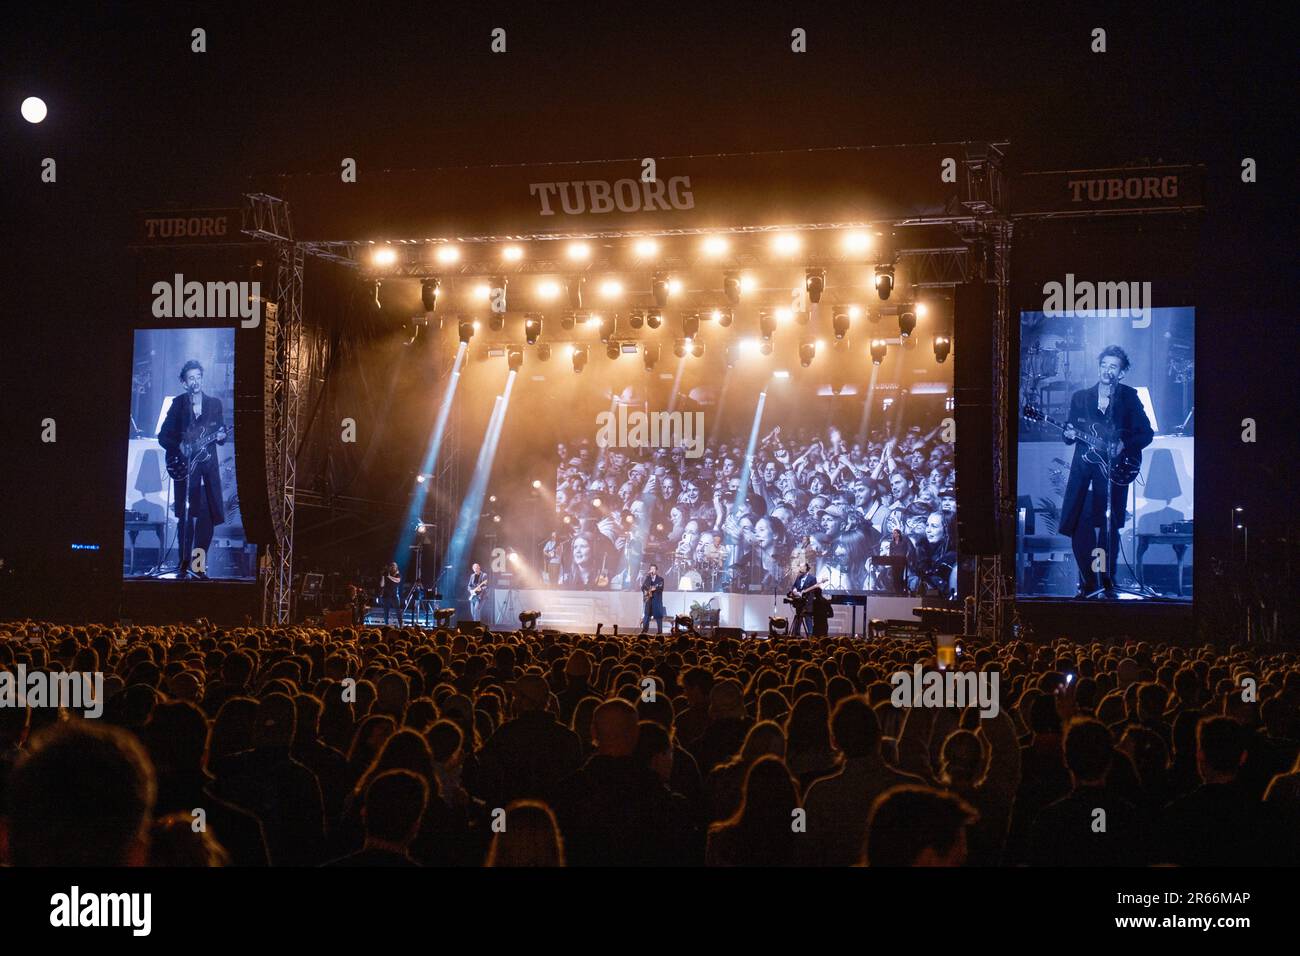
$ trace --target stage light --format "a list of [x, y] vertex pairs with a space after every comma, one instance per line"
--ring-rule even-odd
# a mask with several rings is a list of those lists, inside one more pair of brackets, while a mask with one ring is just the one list
[[936, 361], [941, 364], [946, 360], [950, 353], [951, 343], [949, 337], [942, 335], [936, 335], [933, 344], [933, 348]]
[[788, 621], [786, 617], [782, 616], [771, 615], [769, 618], [769, 639], [787, 637]]
[[597, 316], [592, 318], [598, 322], [600, 339], [602, 343], [607, 343], [615, 333], [617, 326], [617, 318], [613, 313], [606, 316]]
[[687, 350], [687, 344], [685, 340], [679, 339], [674, 342], [674, 355], [678, 358], [684, 358]]
[[586, 365], [589, 357], [589, 348], [585, 345], [571, 347], [571, 356], [574, 373], [580, 373]]
[[662, 312], [657, 311], [653, 311], [648, 313], [645, 320], [647, 328], [655, 331], [661, 327], [663, 320]]
[[540, 616], [540, 612], [535, 610], [520, 612], [519, 617], [522, 630], [528, 631], [532, 631], [536, 630], [537, 622]]
[[630, 524], [634, 522], [634, 517], [631, 513], [625, 516], [625, 523]]
[[20, 112], [24, 120], [32, 124], [39, 124], [47, 117], [47, 107], [44, 101], [37, 97], [27, 97], [21, 102]]
[[633, 310], [628, 316], [628, 321], [629, 327], [635, 330], [642, 328], [645, 321], [645, 316], [643, 312]]
[[594, 497], [592, 501], [592, 506], [598, 509], [602, 507], [602, 499], [598, 497]]
[[566, 250], [567, 257], [574, 261], [585, 261], [590, 258], [591, 251], [590, 246], [584, 242], [571, 242]]
[[652, 371], [659, 360], [661, 353], [661, 346], [657, 343], [647, 343], [642, 346], [642, 353], [644, 366], [647, 371]]
[[[490, 298], [491, 292], [491, 287], [485, 283], [479, 283], [473, 288], [472, 296], [475, 300], [486, 301]], [[503, 279], [499, 288], [504, 290], [505, 286]]]
[[523, 363], [524, 352], [522, 347], [518, 346], [509, 346], [507, 350], [507, 358], [508, 368], [512, 371], [518, 371], [521, 367]]
[[472, 323], [473, 330], [477, 333], [481, 328], [479, 320], [473, 320]]
[[732, 326], [734, 319], [734, 313], [730, 310], [714, 310], [714, 317], [720, 327], [727, 328]]
[[919, 302], [915, 304], [914, 309], [917, 319], [926, 317], [928, 310], [928, 306], [923, 302]]
[[422, 280], [421, 287], [421, 302], [426, 313], [431, 313], [435, 311], [438, 296], [440, 292], [440, 281], [436, 278]]
[[419, 522], [416, 526], [416, 532], [419, 534], [424, 534], [427, 530], [427, 525], [423, 522]]
[[618, 342], [610, 341], [606, 348], [607, 357], [611, 360], [617, 360], [621, 352]]
[[693, 338], [700, 332], [700, 318], [698, 314], [689, 314], [682, 317], [684, 337]]
[[569, 515], [565, 515], [562, 520], [562, 523], [566, 525], [571, 524], [571, 518]]
[[581, 276], [570, 276], [565, 281], [567, 296], [570, 307], [574, 309], [582, 309], [582, 296], [585, 285], [585, 278]]
[[[518, 564], [520, 560], [517, 552], [512, 549], [507, 554], [507, 560], [513, 564]], [[523, 614], [520, 615], [522, 620]]]
[[525, 319], [524, 325], [526, 344], [531, 346], [536, 344], [542, 332], [543, 324], [543, 318], [541, 314], [533, 313], [529, 313]]
[[894, 281], [894, 267], [890, 264], [882, 264], [875, 267], [874, 284], [877, 294], [882, 301], [887, 300], [892, 292]]
[[541, 479], [535, 479], [531, 482], [533, 489], [540, 489], [542, 484]]
[[667, 291], [669, 296], [675, 296], [680, 294], [683, 288], [683, 285], [680, 279], [674, 277], [668, 279], [667, 286]]
[[870, 348], [870, 354], [874, 365], [880, 365], [885, 357], [887, 350], [887, 345], [886, 340], [879, 338], [871, 339]]
[[474, 323], [462, 319], [458, 324], [459, 341], [463, 344], [469, 343], [475, 331]]
[[537, 349], [537, 356], [540, 361], [548, 361], [551, 357], [552, 351], [551, 346], [547, 343], [541, 343]]
[[733, 305], [739, 304], [741, 296], [741, 281], [739, 275], [732, 273], [728, 273], [724, 275], [724, 293], [728, 301]]
[[495, 503], [498, 497], [494, 494], [489, 496], [488, 501], [489, 499], [489, 503]]
[[622, 283], [617, 280], [610, 279], [603, 282], [600, 288], [602, 295], [607, 298], [615, 298], [622, 294], [623, 290]]
[[435, 253], [435, 257], [438, 262], [445, 265], [457, 262], [461, 256], [460, 249], [456, 245], [446, 244], [438, 247]]
[[916, 327], [916, 315], [909, 311], [899, 312], [898, 320], [901, 337], [905, 339], [912, 334]]
[[556, 298], [560, 292], [560, 288], [559, 284], [553, 280], [544, 280], [537, 285], [537, 294], [541, 299], [548, 300]]
[[833, 317], [832, 322], [832, 330], [836, 340], [842, 340], [849, 330], [850, 324], [850, 315], [846, 312], [836, 312]]
[[771, 356], [773, 352], [773, 342], [769, 339], [765, 339], [760, 343], [759, 350], [762, 355], [767, 356]]
[[661, 274], [656, 274], [652, 277], [651, 286], [651, 294], [657, 307], [663, 308], [667, 303], [668, 294], [667, 281]]
[[397, 257], [396, 251], [390, 247], [382, 247], [373, 251], [372, 258], [372, 264], [379, 267], [389, 267], [396, 263]]
[[780, 323], [785, 323], [790, 321], [793, 317], [793, 313], [791, 309], [785, 307], [776, 309], [775, 316], [776, 320]]
[[816, 346], [814, 342], [808, 341], [800, 343], [799, 350], [799, 356], [801, 364], [805, 368], [810, 367], [815, 356]]
[[789, 371], [785, 369], [778, 369], [773, 371], [773, 378], [780, 379], [789, 379], [790, 375]]
[[575, 314], [567, 311], [561, 314], [560, 325], [562, 330], [573, 330], [575, 323]]
[[489, 317], [489, 327], [491, 331], [498, 332], [503, 331], [505, 324], [505, 314], [493, 312]]
[[860, 231], [853, 231], [845, 234], [843, 240], [843, 248], [846, 253], [851, 254], [861, 254], [866, 252], [870, 249], [872, 242], [870, 234]]
[[758, 339], [752, 337], [748, 337], [739, 341], [739, 350], [742, 355], [752, 355], [758, 352], [760, 343]]
[[805, 286], [809, 300], [813, 304], [818, 304], [825, 288], [826, 273], [824, 269], [807, 269], [805, 276]]
[[772, 247], [774, 252], [780, 255], [792, 255], [799, 250], [801, 243], [799, 236], [791, 233], [784, 233], [774, 236], [772, 242]]
[[776, 317], [769, 311], [765, 310], [760, 312], [759, 319], [760, 334], [764, 340], [770, 341], [776, 329]]
[[710, 236], [704, 240], [702, 248], [705, 254], [714, 257], [719, 257], [723, 255], [728, 251], [729, 245], [728, 241], [724, 237], [718, 236]]
[[590, 313], [583, 322], [584, 325], [594, 328], [599, 326], [601, 322], [601, 316], [597, 313]]
[[424, 483], [426, 480], [426, 475], [422, 474], [417, 474], [416, 479], [417, 483]]
[[638, 257], [644, 259], [654, 258], [659, 253], [659, 244], [655, 239], [639, 239], [635, 245], [635, 252]]
[[757, 280], [751, 275], [745, 274], [740, 277], [740, 288], [742, 293], [751, 293], [757, 286]]
[[701, 339], [696, 339], [693, 343], [691, 351], [693, 356], [698, 359], [703, 357], [705, 353], [705, 343]]
[[856, 320], [860, 317], [862, 312], [861, 308], [855, 305], [853, 305], [848, 308], [848, 317], [852, 320]]
[[509, 245], [502, 248], [502, 258], [508, 262], [519, 262], [523, 257], [523, 251], [522, 247], [515, 245]]
[[726, 367], [729, 369], [734, 368], [741, 356], [741, 346], [738, 344], [730, 344], [726, 346], [725, 355]]
[[494, 523], [498, 523], [501, 521], [501, 517], [499, 514], [495, 514], [491, 517]]
[[373, 305], [374, 309], [377, 311], [382, 309], [382, 302], [380, 296], [381, 280], [377, 279], [371, 280], [363, 280], [363, 282], [371, 292], [370, 301]]

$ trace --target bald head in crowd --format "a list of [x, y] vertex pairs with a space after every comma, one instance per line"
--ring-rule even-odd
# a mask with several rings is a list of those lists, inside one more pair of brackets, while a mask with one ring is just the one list
[[605, 700], [593, 713], [592, 734], [597, 753], [602, 756], [615, 757], [629, 757], [635, 752], [639, 735], [639, 718], [635, 708], [624, 699]]

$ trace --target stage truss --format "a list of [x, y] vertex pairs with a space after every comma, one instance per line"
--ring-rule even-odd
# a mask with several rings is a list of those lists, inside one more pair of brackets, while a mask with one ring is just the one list
[[[1012, 231], [1002, 150], [998, 144], [967, 145], [963, 162], [966, 174], [960, 207], [947, 215], [880, 223], [811, 223], [712, 230], [621, 231], [596, 233], [460, 237], [461, 242], [493, 242], [513, 240], [607, 239], [711, 233], [763, 234], [779, 230], [842, 229], [855, 226], [948, 226], [962, 239], [962, 243], [897, 248], [897, 259], [907, 261], [917, 288], [951, 287], [980, 278], [996, 287], [996, 313], [991, 357], [996, 415], [993, 446], [994, 504], [999, 528], [1009, 528], [1014, 509], [1009, 462], [1008, 388], [1010, 369], [1010, 246]], [[293, 554], [296, 471], [303, 386], [301, 375], [303, 268], [308, 255], [367, 271], [363, 256], [376, 246], [372, 241], [295, 241], [287, 201], [264, 193], [246, 194], [243, 233], [274, 246], [277, 266], [276, 299], [265, 308], [266, 333], [265, 440], [275, 542], [263, 562], [263, 621], [286, 624], [293, 618]], [[1007, 621], [1004, 611], [1013, 593], [1002, 569], [1003, 554], [976, 555], [975, 612], [977, 633], [987, 637], [1001, 636]], [[457, 455], [445, 455], [433, 476], [435, 501], [448, 501], [458, 491]], [[442, 516], [431, 529], [441, 577], [450, 530]], [[420, 279], [436, 272], [416, 259], [387, 270], [386, 275]], [[534, 259], [520, 271], [553, 271], [561, 265], [559, 259]], [[450, 438], [457, 438], [459, 414], [452, 415]], [[435, 240], [398, 240], [394, 244], [422, 245]], [[688, 266], [689, 259], [664, 265]]]

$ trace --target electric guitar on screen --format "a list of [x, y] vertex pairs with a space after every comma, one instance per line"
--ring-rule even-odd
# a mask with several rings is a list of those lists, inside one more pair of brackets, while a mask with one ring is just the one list
[[[178, 450], [166, 454], [166, 470], [172, 479], [179, 481], [191, 478], [198, 467], [206, 462], [212, 457], [214, 445], [220, 440], [231, 437], [233, 429], [220, 425], [210, 431], [202, 429], [188, 431]], [[225, 435], [221, 434], [224, 429]]]
[[[1086, 429], [1075, 425], [1076, 440], [1085, 444], [1089, 449], [1083, 458], [1091, 464], [1098, 465], [1113, 484], [1128, 486], [1133, 482], [1140, 472], [1142, 459], [1141, 452], [1122, 451], [1118, 436], [1100, 428], [1095, 423]], [[1058, 422], [1031, 404], [1023, 409], [1023, 416], [1028, 420], [1052, 425], [1063, 430], [1067, 427], [1067, 423]]]

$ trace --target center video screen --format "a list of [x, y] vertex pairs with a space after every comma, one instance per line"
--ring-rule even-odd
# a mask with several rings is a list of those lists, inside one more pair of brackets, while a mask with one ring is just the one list
[[253, 579], [257, 574], [256, 547], [245, 540], [236, 481], [232, 415], [235, 353], [234, 328], [140, 329], [135, 331], [125, 495], [123, 574], [125, 578], [149, 578], [162, 580]]
[[1194, 436], [1194, 308], [1169, 306], [1131, 315], [1102, 312], [1021, 312], [1016, 549], [1016, 586], [1019, 596], [1101, 600], [1192, 599]]

